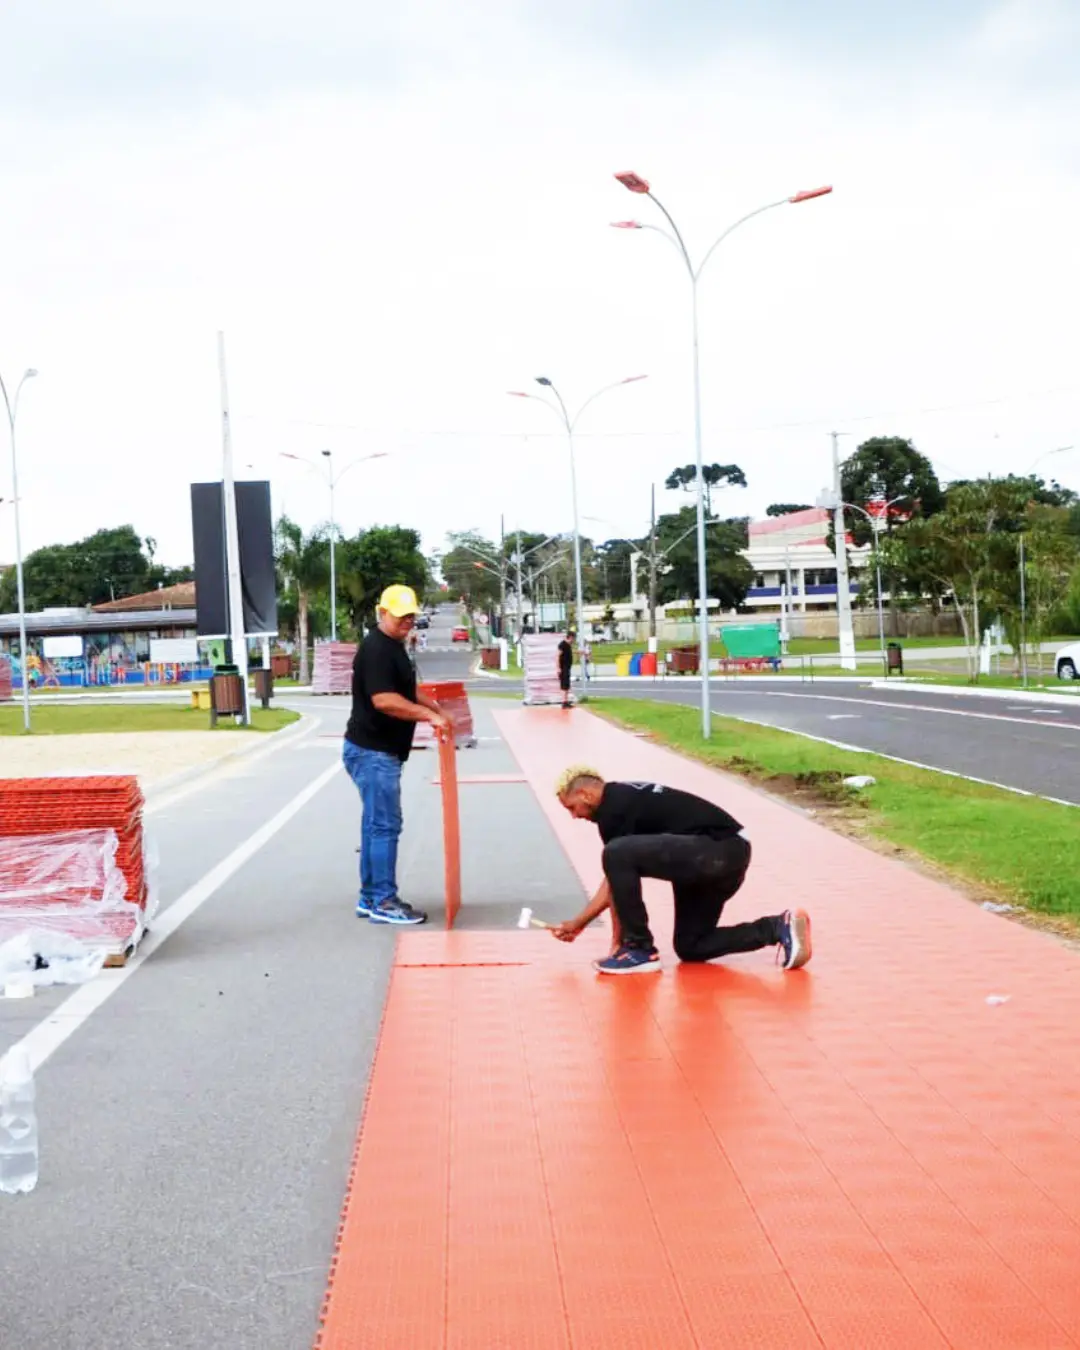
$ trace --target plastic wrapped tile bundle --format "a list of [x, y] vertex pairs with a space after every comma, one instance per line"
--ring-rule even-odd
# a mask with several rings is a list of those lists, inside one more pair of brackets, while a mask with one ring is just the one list
[[0, 653], [0, 703], [11, 700], [13, 696], [13, 686], [12, 667], [10, 658]]
[[[34, 906], [34, 928], [62, 932], [122, 954], [137, 943], [156, 905], [155, 859], [149, 855], [142, 824], [143, 795], [135, 776], [85, 777], [0, 780], [0, 935], [10, 937], [14, 929], [26, 929], [25, 894], [33, 890], [43, 902]], [[81, 892], [75, 883], [78, 876], [84, 878]]]
[[50, 934], [76, 939], [90, 947], [121, 951], [137, 942], [145, 923], [144, 906], [128, 898], [129, 881], [120, 864], [120, 839], [115, 829], [83, 829], [33, 835], [0, 836], [0, 945], [30, 934], [43, 949], [39, 954], [46, 960]]
[[561, 703], [563, 695], [559, 687], [558, 668], [558, 647], [561, 640], [561, 634], [525, 634], [522, 644], [524, 671], [524, 703], [529, 706], [542, 704]]
[[313, 694], [350, 694], [353, 662], [357, 649], [356, 644], [333, 642], [316, 643], [314, 651], [314, 665], [311, 688]]
[[[477, 744], [472, 714], [465, 685], [461, 682], [420, 683], [419, 691], [436, 701], [451, 720], [454, 729], [455, 743], [458, 748], [473, 747]], [[434, 744], [436, 739], [433, 729], [428, 723], [418, 723], [414, 737], [414, 746], [421, 748]]]

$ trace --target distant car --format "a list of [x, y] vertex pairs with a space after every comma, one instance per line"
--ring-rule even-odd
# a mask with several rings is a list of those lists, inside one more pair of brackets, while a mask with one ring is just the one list
[[425, 614], [422, 613], [417, 616], [415, 626], [419, 629], [426, 629], [430, 627], [430, 618]]
[[1080, 674], [1080, 642], [1065, 645], [1058, 651], [1055, 658], [1055, 668], [1058, 678], [1065, 680], [1076, 680]]
[[452, 642], [469, 642], [469, 633], [467, 627], [459, 626], [452, 629], [451, 638]]

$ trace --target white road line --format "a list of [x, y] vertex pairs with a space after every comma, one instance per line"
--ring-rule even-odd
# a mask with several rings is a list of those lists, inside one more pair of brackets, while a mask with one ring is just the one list
[[848, 714], [826, 714], [826, 720], [859, 720], [861, 714], [846, 713]]
[[343, 769], [336, 763], [321, 773], [295, 796], [274, 816], [259, 828], [185, 892], [156, 919], [134, 955], [123, 968], [104, 970], [92, 981], [77, 988], [43, 1021], [30, 1030], [19, 1043], [28, 1050], [35, 1071], [157, 951], [179, 927], [209, 899]]
[[1047, 726], [1056, 730], [1080, 732], [1080, 724], [1072, 723], [1061, 724], [1030, 717], [1012, 717], [996, 713], [980, 712], [963, 709], [895, 702], [863, 698], [846, 698], [838, 695], [810, 694], [770, 690], [722, 691], [735, 692], [750, 697], [804, 699], [833, 702], [844, 702], [863, 707], [880, 707], [902, 712], [925, 712], [960, 717], [1011, 723], [1026, 726]]
[[913, 760], [802, 731], [798, 731], [759, 719], [725, 712], [721, 714], [735, 720], [775, 730], [779, 730], [840, 749], [863, 755], [872, 755], [894, 762], [974, 783], [999, 789], [1014, 794], [1046, 801], [1080, 810], [1080, 803], [1049, 796], [1003, 783]]

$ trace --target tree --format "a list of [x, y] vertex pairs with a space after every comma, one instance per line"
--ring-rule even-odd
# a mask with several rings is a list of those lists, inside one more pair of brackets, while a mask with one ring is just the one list
[[275, 528], [275, 561], [281, 588], [287, 592], [295, 591], [296, 613], [296, 637], [300, 650], [299, 680], [305, 686], [309, 680], [308, 648], [309, 644], [309, 611], [314, 594], [329, 585], [329, 557], [328, 536], [325, 530], [319, 529], [305, 536], [300, 526], [284, 515], [279, 518]]
[[1005, 578], [1017, 572], [1016, 534], [1023, 520], [1028, 489], [1017, 479], [988, 479], [949, 487], [942, 510], [928, 517], [915, 517], [883, 545], [884, 561], [916, 579], [925, 579], [952, 594], [963, 628], [970, 680], [978, 680], [978, 649], [986, 611], [1002, 612]]
[[[742, 553], [748, 542], [748, 522], [744, 517], [709, 521], [706, 536], [706, 560], [708, 595], [718, 600], [723, 608], [736, 609], [742, 605], [753, 580], [753, 570]], [[698, 584], [695, 507], [686, 507], [678, 512], [661, 516], [657, 522], [658, 547], [665, 555], [660, 565], [659, 598], [665, 603], [698, 595]]]
[[812, 509], [808, 504], [773, 503], [766, 508], [766, 516], [774, 518], [807, 510]]
[[[499, 547], [476, 531], [460, 531], [447, 534], [449, 548], [438, 557], [439, 568], [454, 598], [463, 597], [470, 611], [483, 609], [489, 611], [498, 605], [502, 592], [502, 583], [500, 577]], [[508, 573], [509, 563], [503, 565], [504, 574]]]
[[375, 621], [377, 601], [382, 591], [391, 584], [404, 584], [423, 594], [429, 583], [428, 563], [421, 550], [421, 539], [417, 531], [400, 526], [375, 526], [359, 534], [353, 539], [345, 539], [339, 549], [339, 577], [349, 600], [352, 623], [358, 633]]
[[616, 538], [597, 545], [594, 551], [594, 572], [598, 574], [598, 599], [620, 601], [632, 599], [631, 590], [631, 554], [636, 551], [647, 552], [648, 540], [641, 543]]
[[[28, 612], [50, 607], [76, 607], [91, 606], [147, 591], [157, 582], [151, 579], [151, 562], [144, 549], [144, 542], [130, 524], [102, 530], [74, 543], [47, 546], [30, 553], [23, 562], [26, 605]], [[12, 568], [0, 581], [0, 612], [10, 612], [17, 607], [16, 577]]]
[[[707, 516], [712, 516], [712, 489], [724, 483], [732, 486], [747, 487], [747, 481], [745, 475], [739, 466], [734, 464], [724, 465], [714, 463], [703, 466], [703, 476], [705, 487], [705, 511]], [[665, 488], [669, 490], [681, 489], [690, 492], [696, 492], [697, 472], [695, 465], [687, 465], [673, 470], [665, 481]]]

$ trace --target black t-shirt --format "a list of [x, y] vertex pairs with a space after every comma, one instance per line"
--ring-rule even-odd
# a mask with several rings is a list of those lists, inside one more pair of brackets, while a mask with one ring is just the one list
[[372, 701], [374, 694], [395, 693], [415, 703], [417, 690], [416, 672], [403, 644], [375, 628], [363, 640], [354, 659], [352, 681], [352, 711], [345, 733], [346, 739], [359, 747], [395, 755], [404, 762], [410, 755], [416, 723], [392, 717], [376, 709]]
[[572, 667], [573, 659], [573, 653], [572, 646], [567, 640], [563, 639], [559, 644], [558, 649], [558, 661], [560, 672], [564, 674], [569, 673]]
[[722, 840], [738, 834], [742, 828], [739, 822], [721, 808], [692, 794], [652, 783], [614, 782], [607, 783], [593, 819], [605, 844], [616, 838], [632, 835], [667, 834], [701, 836]]

